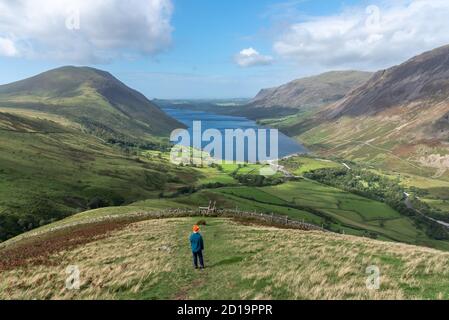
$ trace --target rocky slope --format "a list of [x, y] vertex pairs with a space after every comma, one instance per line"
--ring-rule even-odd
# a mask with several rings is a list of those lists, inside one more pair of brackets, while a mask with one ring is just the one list
[[[353, 71], [337, 71], [326, 73], [316, 76], [305, 78], [293, 81], [280, 87], [262, 90], [247, 106], [248, 109], [255, 109], [270, 108], [274, 110], [279, 108], [286, 109], [290, 109], [291, 114], [300, 110], [304, 110], [314, 108], [333, 103], [343, 98], [347, 93], [363, 84], [369, 79], [372, 74], [367, 72]], [[275, 111], [272, 115], [276, 115]], [[266, 110], [261, 111], [266, 113]]]
[[446, 172], [449, 149], [449, 46], [445, 46], [417, 56], [400, 65], [378, 72], [367, 82], [334, 104], [324, 107], [310, 117], [298, 118], [294, 123], [284, 124], [283, 130], [292, 135], [298, 136], [311, 147], [324, 153], [335, 155], [370, 161], [374, 164], [387, 165], [391, 168], [407, 167], [410, 171], [422, 167], [429, 169], [424, 173], [441, 175]]

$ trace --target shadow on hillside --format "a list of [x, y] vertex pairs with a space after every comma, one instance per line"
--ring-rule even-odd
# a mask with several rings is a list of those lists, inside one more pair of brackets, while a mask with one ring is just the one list
[[220, 266], [224, 266], [234, 264], [236, 264], [241, 262], [245, 259], [242, 257], [232, 257], [218, 262], [209, 266], [209, 268], [219, 267]]

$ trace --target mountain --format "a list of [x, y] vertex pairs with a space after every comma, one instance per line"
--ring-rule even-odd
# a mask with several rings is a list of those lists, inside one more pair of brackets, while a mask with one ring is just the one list
[[[419, 112], [431, 109], [441, 103], [447, 103], [449, 100], [449, 46], [445, 46], [417, 56], [402, 64], [386, 70], [379, 71], [367, 82], [331, 108], [331, 117], [338, 118], [344, 116], [349, 116], [353, 117], [379, 114], [388, 110], [392, 110], [399, 107], [403, 107], [402, 113], [409, 112], [413, 109]], [[434, 114], [436, 120], [440, 120], [437, 114]], [[443, 120], [444, 118], [448, 115], [443, 115]]]
[[171, 164], [169, 160], [160, 158], [158, 152], [147, 151], [141, 154], [133, 151], [127, 152], [71, 125], [65, 120], [55, 116], [49, 120], [47, 114], [15, 110], [0, 113], [0, 242], [21, 233], [90, 208], [119, 205], [158, 196], [161, 192], [168, 192], [185, 184], [194, 183], [197, 175], [194, 171]]
[[355, 159], [361, 159], [377, 165], [378, 164], [398, 169], [405, 168], [409, 171], [414, 171], [423, 166], [424, 173], [440, 176], [446, 175], [449, 165], [449, 46], [445, 46], [417, 56], [400, 65], [375, 73], [371, 79], [336, 103], [322, 108], [314, 115], [297, 119], [296, 123], [280, 124], [285, 132], [297, 136], [313, 149], [326, 153], [330, 149], [335, 154]]
[[[44, 73], [35, 77], [0, 87], [0, 242], [18, 234], [92, 207], [111, 206], [146, 199], [194, 182], [198, 174], [186, 168], [179, 168], [157, 154], [166, 149], [166, 143], [170, 130], [184, 126], [170, 118], [141, 94], [129, 88], [107, 72], [89, 68], [64, 67]], [[154, 150], [139, 152], [137, 147]]]
[[83, 129], [105, 139], [119, 141], [153, 141], [155, 136], [167, 136], [174, 128], [180, 128], [184, 126], [168, 116], [142, 94], [128, 87], [109, 73], [104, 71], [86, 67], [63, 67], [37, 75], [28, 79], [5, 85], [0, 86], [0, 107], [38, 111], [47, 114], [60, 116], [78, 125]]
[[363, 84], [369, 79], [372, 74], [367, 72], [353, 71], [334, 71], [311, 77], [296, 80], [276, 88], [264, 89], [248, 104], [246, 112], [250, 110], [255, 114], [260, 113], [264, 115], [261, 117], [267, 117], [266, 114], [276, 115], [279, 111], [282, 114], [292, 114], [296, 113], [300, 110], [306, 110], [316, 108], [333, 103], [343, 98], [347, 93]]

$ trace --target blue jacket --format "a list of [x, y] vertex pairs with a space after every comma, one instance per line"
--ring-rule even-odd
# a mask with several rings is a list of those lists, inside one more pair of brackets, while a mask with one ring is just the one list
[[204, 244], [203, 239], [200, 233], [193, 233], [190, 237], [191, 248], [193, 253], [198, 253], [204, 250]]

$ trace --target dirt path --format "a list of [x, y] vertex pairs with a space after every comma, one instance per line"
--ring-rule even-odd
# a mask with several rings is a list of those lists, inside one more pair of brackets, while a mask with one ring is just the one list
[[198, 279], [195, 280], [187, 286], [184, 287], [175, 295], [174, 300], [182, 301], [189, 300], [190, 296], [189, 297], [189, 292], [194, 288], [198, 287], [202, 287], [206, 282], [207, 272], [206, 270], [198, 270], [198, 272], [200, 272], [204, 273], [202, 277]]

